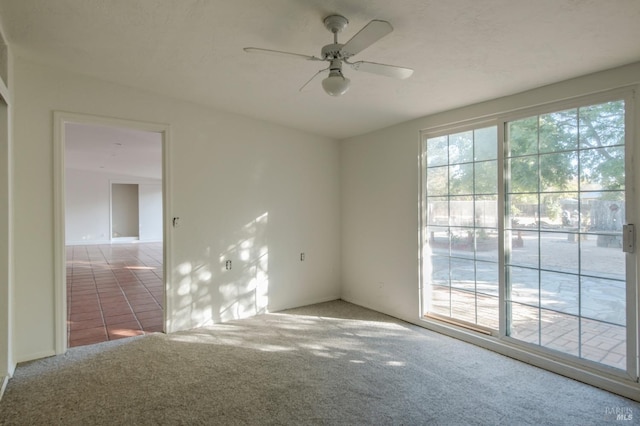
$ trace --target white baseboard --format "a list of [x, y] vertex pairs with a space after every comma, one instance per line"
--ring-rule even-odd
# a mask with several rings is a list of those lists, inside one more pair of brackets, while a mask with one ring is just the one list
[[139, 241], [139, 237], [115, 237], [111, 239], [112, 244], [113, 243], [124, 243], [137, 242]]
[[70, 241], [66, 241], [65, 244], [67, 246], [88, 245], [96, 245], [109, 244], [112, 242], [111, 241], [107, 239], [105, 240], [88, 240]]
[[48, 351], [36, 352], [31, 354], [23, 355], [17, 358], [17, 363], [26, 362], [49, 357], [53, 356], [57, 355], [56, 354], [55, 350], [52, 350]]
[[340, 299], [339, 294], [309, 299], [302, 299], [292, 303], [276, 304], [269, 304], [267, 308], [269, 313], [273, 313], [306, 306], [338, 300]]
[[111, 240], [91, 240], [69, 241], [65, 241], [65, 246], [71, 246], [94, 245], [122, 244], [139, 243], [160, 243], [164, 240], [160, 239], [150, 239], [140, 240], [136, 238], [130, 238], [127, 237], [123, 238], [115, 238]]

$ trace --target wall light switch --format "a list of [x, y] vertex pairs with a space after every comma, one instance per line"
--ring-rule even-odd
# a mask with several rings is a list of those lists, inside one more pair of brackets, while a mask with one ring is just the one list
[[300, 254], [300, 261], [304, 261], [305, 259], [305, 253], [303, 252], [301, 253]]
[[174, 217], [172, 221], [173, 227], [176, 228], [180, 226], [180, 218], [178, 217]]

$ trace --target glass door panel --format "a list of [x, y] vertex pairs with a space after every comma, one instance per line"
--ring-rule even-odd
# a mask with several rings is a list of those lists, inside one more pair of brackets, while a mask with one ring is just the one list
[[423, 259], [424, 266], [426, 313], [442, 316], [461, 322], [497, 330], [499, 326], [499, 263], [498, 200], [497, 125], [442, 136], [428, 137], [424, 140], [426, 182], [425, 203], [425, 233], [426, 255]]
[[626, 295], [626, 276], [625, 255], [622, 251], [622, 226], [625, 222], [625, 102], [620, 100], [553, 113], [534, 116], [507, 123], [505, 127], [506, 158], [505, 231], [505, 248], [507, 335], [519, 340], [623, 370], [627, 370]]

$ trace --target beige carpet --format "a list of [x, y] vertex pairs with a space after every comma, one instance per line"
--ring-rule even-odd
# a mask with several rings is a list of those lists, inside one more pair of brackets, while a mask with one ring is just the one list
[[[341, 301], [336, 301], [170, 335], [156, 334], [71, 349], [67, 354], [20, 365], [0, 404], [0, 424], [120, 425], [175, 424], [191, 425], [204, 424], [368, 425], [373, 424], [406, 425], [440, 424], [445, 425], [568, 425], [636, 424], [640, 418], [640, 404], [479, 348]], [[632, 421], [616, 421], [616, 409], [632, 413]]]

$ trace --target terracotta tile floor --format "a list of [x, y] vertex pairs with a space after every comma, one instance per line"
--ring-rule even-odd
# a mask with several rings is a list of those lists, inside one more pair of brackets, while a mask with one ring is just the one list
[[163, 332], [163, 307], [164, 299], [162, 254], [163, 250], [162, 243], [130, 243], [128, 244], [117, 244], [70, 246], [66, 247], [67, 266], [68, 343], [69, 348], [138, 335], [148, 332]]

